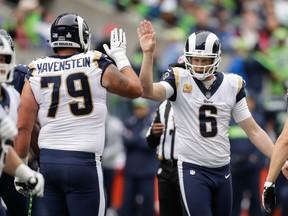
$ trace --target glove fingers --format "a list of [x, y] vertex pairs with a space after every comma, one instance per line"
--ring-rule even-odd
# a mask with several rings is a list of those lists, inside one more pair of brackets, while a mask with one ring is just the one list
[[113, 45], [113, 43], [115, 39], [115, 34], [114, 29], [113, 29], [110, 34], [110, 47], [112, 43]]
[[122, 43], [123, 41], [123, 31], [120, 27], [119, 32], [119, 42]]
[[42, 197], [44, 192], [44, 179], [41, 174], [40, 176], [37, 172], [37, 179], [35, 178], [37, 184], [35, 186], [34, 191], [33, 189], [32, 193]]
[[108, 46], [107, 44], [103, 44], [103, 47], [107, 54], [110, 55], [110, 51], [111, 51]]
[[113, 33], [114, 31], [113, 35], [114, 33], [114, 38], [113, 42], [119, 41], [118, 30], [117, 28], [114, 28]]
[[124, 43], [126, 47], [126, 34], [127, 33], [123, 32], [123, 45]]

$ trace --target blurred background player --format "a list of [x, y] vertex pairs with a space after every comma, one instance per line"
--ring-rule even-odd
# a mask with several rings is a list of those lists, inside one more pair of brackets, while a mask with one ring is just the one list
[[108, 113], [105, 125], [106, 134], [105, 139], [105, 145], [102, 157], [102, 165], [103, 169], [104, 185], [106, 190], [107, 200], [107, 216], [111, 216], [116, 214], [115, 206], [113, 206], [113, 190], [114, 182], [117, 170], [122, 169], [124, 165], [125, 151], [122, 137], [124, 130], [124, 125], [122, 121], [117, 117], [110, 114], [112, 113]]
[[146, 138], [146, 133], [152, 121], [149, 101], [143, 98], [137, 98], [132, 101], [132, 115], [124, 122], [125, 130], [123, 136], [123, 141], [126, 152], [126, 160], [124, 170], [124, 178], [123, 201], [119, 211], [119, 216], [133, 216], [137, 215], [146, 216], [156, 216], [155, 203], [155, 173], [157, 169], [158, 161], [154, 150], [153, 150], [147, 145]]
[[[30, 153], [29, 157], [28, 164], [32, 169], [37, 170], [38, 166], [39, 155], [38, 138], [39, 131], [40, 127], [39, 122], [37, 121], [34, 126], [32, 133], [32, 137], [30, 145], [31, 145]], [[21, 96], [22, 91], [25, 81], [25, 77], [28, 71], [28, 66], [26, 65], [20, 64], [14, 65], [13, 78], [11, 82], [9, 82], [20, 94]], [[16, 54], [14, 44], [14, 42], [11, 36], [6, 30], [2, 29], [0, 29], [0, 35], [2, 35], [8, 41], [10, 46], [14, 53], [15, 56]]]
[[175, 142], [176, 130], [174, 116], [170, 100], [166, 100], [160, 104], [156, 111], [154, 119], [150, 127], [147, 132], [146, 137], [148, 144], [151, 148], [157, 148], [157, 153], [159, 161], [160, 161], [157, 173], [158, 183], [159, 208], [159, 212], [160, 216], [164, 216], [185, 215], [185, 209], [184, 205], [182, 201], [180, 188], [179, 183], [177, 164], [178, 156], [178, 146]]
[[[5, 137], [5, 133], [9, 132], [12, 126], [11, 122], [7, 121], [8, 116], [14, 123], [15, 128], [16, 127], [18, 118], [17, 113], [18, 108], [20, 103], [20, 96], [18, 92], [11, 86], [5, 83], [11, 82], [13, 78], [14, 65], [15, 61], [15, 55], [8, 41], [4, 36], [0, 35], [0, 80], [1, 84], [0, 99], [1, 108], [7, 115], [2, 119], [1, 124], [1, 134], [2, 144], [5, 140], [7, 144], [13, 145], [13, 138], [11, 141], [11, 137]], [[3, 173], [0, 179], [0, 193], [3, 200], [7, 208], [7, 215], [26, 215], [28, 212], [28, 200], [23, 196], [16, 191], [14, 185], [14, 171], [8, 170], [9, 174], [13, 174], [12, 176], [7, 174]], [[17, 161], [17, 166], [20, 166], [19, 159], [12, 159], [15, 158], [13, 151], [14, 150], [2, 145], [3, 151], [3, 155], [9, 151], [11, 154], [12, 161]], [[27, 183], [28, 179], [23, 178], [22, 173], [16, 172], [16, 176], [20, 176], [23, 181]], [[31, 170], [25, 166], [24, 170]], [[33, 171], [33, 176], [36, 175]], [[39, 179], [39, 184], [42, 184]], [[7, 167], [9, 168], [9, 164]]]
[[[10, 46], [9, 42], [4, 36], [0, 35], [1, 40], [0, 47], [0, 76], [1, 88], [0, 95], [1, 93], [0, 102], [2, 107], [7, 114], [14, 122], [17, 126], [17, 112], [20, 102], [20, 97], [18, 92], [11, 86], [5, 83], [11, 82], [13, 78], [13, 73], [15, 61], [15, 56], [13, 51]], [[15, 190], [14, 183], [14, 177], [5, 173], [3, 173], [0, 179], [0, 194], [7, 208], [7, 214], [12, 215], [23, 215], [27, 214], [28, 210], [28, 199], [20, 194]], [[10, 139], [10, 145], [14, 145], [13, 144]]]

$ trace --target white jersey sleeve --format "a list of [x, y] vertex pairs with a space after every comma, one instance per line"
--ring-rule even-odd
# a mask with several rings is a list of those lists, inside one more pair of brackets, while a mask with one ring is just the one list
[[251, 116], [251, 113], [249, 109], [245, 98], [243, 98], [237, 103], [236, 104], [232, 111], [232, 115], [236, 123], [238, 123], [246, 119]]

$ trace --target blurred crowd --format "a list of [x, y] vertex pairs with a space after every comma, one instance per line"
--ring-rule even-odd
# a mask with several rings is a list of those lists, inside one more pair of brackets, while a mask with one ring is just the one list
[[[287, 116], [286, 93], [288, 86], [288, 0], [282, 0], [152, 0], [97, 0], [96, 2], [102, 2], [114, 8], [115, 12], [124, 14], [131, 13], [151, 21], [156, 24], [162, 29], [161, 38], [165, 41], [165, 45], [155, 57], [155, 80], [159, 79], [169, 64], [175, 63], [182, 54], [185, 40], [192, 32], [199, 30], [208, 30], [213, 32], [221, 39], [223, 60], [221, 71], [239, 74], [245, 79], [249, 97], [253, 99], [253, 115], [258, 116], [263, 127], [274, 141], [281, 131], [285, 120]], [[0, 17], [0, 27], [8, 31], [13, 38], [17, 50], [39, 49], [48, 53], [52, 51], [47, 41], [49, 37], [49, 27], [56, 16], [48, 6], [50, 1], [32, 0], [1, 0], [2, 3], [9, 6], [13, 9], [13, 13], [8, 16]], [[252, 177], [248, 183], [241, 188], [235, 188], [239, 205], [234, 208], [247, 208], [247, 204], [254, 207], [251, 203], [254, 192], [248, 186], [253, 180], [253, 187], [257, 187], [261, 173], [267, 166], [270, 161], [265, 161], [256, 149], [246, 148], [244, 138], [233, 133], [231, 137], [232, 163], [235, 179], [240, 176], [247, 175], [247, 172], [257, 172], [257, 181]], [[109, 97], [108, 103], [110, 115], [120, 120], [118, 133], [120, 138], [127, 134], [127, 128], [122, 130], [132, 120], [134, 125], [129, 131], [136, 128], [135, 106], [130, 100], [113, 95]], [[134, 149], [128, 145], [126, 136], [126, 150], [123, 141], [119, 141], [118, 150], [108, 147], [116, 154], [112, 158], [118, 161], [107, 168], [107, 175], [113, 178], [108, 180], [111, 189], [115, 172], [108, 172], [125, 168], [125, 152], [128, 147]], [[282, 216], [288, 215], [288, 183], [282, 180], [280, 175], [278, 187], [279, 202]], [[110, 31], [118, 25], [116, 19], [114, 23], [106, 24], [100, 35], [94, 35], [94, 48], [102, 51], [102, 43], [109, 43]], [[142, 58], [141, 49], [136, 49], [131, 57], [131, 63], [139, 73]], [[150, 115], [145, 115], [149, 123], [157, 105], [149, 101], [149, 109]], [[265, 215], [260, 206], [260, 196], [256, 198], [256, 206], [259, 216]], [[116, 133], [107, 129], [107, 138]], [[239, 138], [244, 147], [235, 146]], [[146, 129], [149, 125], [145, 123], [138, 131]], [[241, 164], [244, 159], [251, 164]], [[141, 198], [137, 197], [137, 202], [141, 204]], [[111, 208], [115, 207], [111, 200]], [[30, 62], [17, 62], [27, 64]], [[144, 136], [138, 138], [144, 140]], [[156, 159], [153, 163], [158, 163]]]

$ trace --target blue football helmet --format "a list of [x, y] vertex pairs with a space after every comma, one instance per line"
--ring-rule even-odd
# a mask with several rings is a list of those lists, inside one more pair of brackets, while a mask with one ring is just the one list
[[87, 24], [83, 18], [76, 14], [70, 13], [65, 13], [60, 15], [56, 18], [52, 24], [50, 31], [50, 44], [54, 51], [58, 48], [68, 47], [73, 48], [78, 48], [82, 51], [80, 52], [85, 52], [89, 50], [90, 44], [90, 40], [91, 36], [89, 28]]
[[[221, 60], [221, 45], [219, 39], [214, 33], [207, 31], [199, 31], [191, 34], [188, 38], [185, 44], [184, 51], [184, 57], [186, 67], [190, 72], [193, 76], [199, 80], [204, 80], [215, 72], [217, 69]], [[211, 58], [213, 59], [213, 63], [208, 65], [203, 66], [195, 65], [192, 64], [191, 61], [193, 57], [202, 58]], [[196, 73], [194, 69], [195, 67], [203, 69], [203, 73]]]

